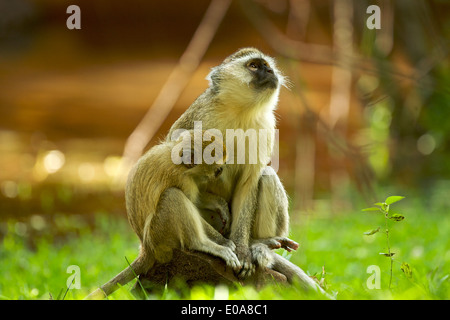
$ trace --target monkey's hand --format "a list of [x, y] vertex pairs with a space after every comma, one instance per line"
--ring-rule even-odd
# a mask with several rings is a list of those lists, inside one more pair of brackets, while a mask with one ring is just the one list
[[233, 269], [234, 270], [239, 269], [241, 266], [240, 262], [235, 253], [228, 247], [224, 247], [223, 253], [223, 257], [227, 265]]
[[236, 254], [240, 262], [241, 267], [235, 271], [238, 277], [242, 279], [246, 278], [250, 276], [255, 272], [256, 268], [256, 267], [252, 260], [252, 255], [249, 247], [244, 245], [238, 245], [237, 243], [236, 248]]
[[222, 238], [220, 241], [218, 241], [219, 244], [229, 248], [234, 252], [235, 252], [236, 248], [236, 246], [233, 241], [223, 237]]

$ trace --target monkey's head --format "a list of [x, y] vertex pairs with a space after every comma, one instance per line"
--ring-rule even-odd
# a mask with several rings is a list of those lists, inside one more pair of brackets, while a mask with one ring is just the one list
[[218, 164], [216, 163], [208, 164], [204, 162], [200, 164], [183, 164], [187, 169], [186, 173], [194, 179], [198, 185], [202, 185], [206, 184], [211, 181], [220, 177], [223, 171], [224, 164]]
[[256, 48], [243, 48], [228, 57], [218, 66], [213, 68], [207, 78], [210, 82], [210, 86], [219, 96], [223, 96], [223, 100], [228, 101], [230, 100], [241, 105], [251, 105], [265, 103], [278, 94], [280, 86], [284, 85], [285, 79], [277, 67], [274, 59], [264, 54]]

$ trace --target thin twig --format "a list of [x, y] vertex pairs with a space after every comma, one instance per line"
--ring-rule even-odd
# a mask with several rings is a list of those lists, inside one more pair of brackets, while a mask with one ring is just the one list
[[[389, 289], [391, 289], [392, 278], [393, 274], [393, 259], [391, 255], [391, 251], [389, 237], [388, 218], [388, 212], [389, 211], [385, 212], [385, 229], [387, 245], [388, 252], [388, 256], [390, 260], [390, 276], [389, 285]], [[388, 209], [386, 210], [389, 210], [389, 206]]]

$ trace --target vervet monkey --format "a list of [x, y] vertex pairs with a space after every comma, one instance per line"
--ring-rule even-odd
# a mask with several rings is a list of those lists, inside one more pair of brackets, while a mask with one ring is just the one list
[[[249, 276], [254, 270], [254, 262], [258, 261], [262, 264], [270, 263], [270, 258], [261, 242], [256, 243], [252, 240], [286, 235], [288, 228], [288, 206], [286, 193], [274, 170], [267, 166], [273, 151], [276, 121], [274, 111], [277, 105], [280, 86], [284, 84], [285, 78], [278, 69], [273, 59], [254, 48], [245, 48], [239, 50], [225, 59], [222, 64], [212, 69], [208, 77], [210, 83], [208, 87], [172, 126], [168, 135], [168, 140], [176, 129], [193, 129], [197, 120], [201, 124], [203, 129], [217, 129], [223, 137], [227, 137], [227, 129], [241, 129], [245, 132], [250, 129], [266, 132], [266, 139], [259, 140], [257, 151], [259, 157], [257, 163], [249, 163], [250, 154], [245, 153], [245, 163], [238, 163], [238, 151], [233, 147], [235, 141], [244, 145], [251, 144], [249, 137], [241, 135], [226, 140], [227, 150], [230, 156], [220, 178], [208, 183], [207, 192], [218, 195], [225, 199], [231, 205], [231, 226], [229, 238], [236, 244], [236, 253], [242, 266], [239, 276], [244, 277]], [[286, 238], [280, 238], [280, 246], [295, 249], [299, 245]], [[256, 248], [250, 252], [251, 244], [256, 244]], [[272, 240], [267, 239], [271, 244], [276, 245]], [[263, 176], [263, 172], [272, 174]]]
[[[233, 251], [235, 247], [232, 241], [225, 238], [202, 219], [195, 204], [199, 201], [199, 194], [205, 184], [212, 180], [218, 179], [222, 172], [223, 163], [226, 158], [226, 149], [221, 141], [207, 142], [209, 139], [199, 141], [194, 139], [194, 131], [190, 130], [181, 135], [176, 141], [167, 141], [153, 147], [137, 162], [130, 172], [126, 186], [125, 195], [128, 218], [141, 243], [139, 256], [123, 271], [114, 278], [86, 298], [91, 299], [103, 298], [117, 289], [117, 284], [124, 285], [153, 266], [155, 260], [161, 262], [168, 262], [172, 256], [172, 248], [184, 248], [208, 253], [223, 259], [227, 265], [235, 269], [240, 268], [240, 262]], [[205, 151], [211, 144], [215, 144], [211, 153], [212, 157], [219, 158], [218, 163], [209, 164], [205, 163], [195, 164], [194, 159], [198, 149], [203, 157]], [[215, 195], [216, 199], [210, 198], [211, 204], [210, 208], [217, 211], [218, 203], [227, 203]], [[230, 215], [226, 206], [224, 214]], [[199, 134], [208, 135], [206, 131]]]

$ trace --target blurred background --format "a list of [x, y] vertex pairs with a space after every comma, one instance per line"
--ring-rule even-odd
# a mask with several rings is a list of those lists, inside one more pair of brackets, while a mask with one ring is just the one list
[[[0, 0], [0, 220], [13, 218], [28, 224], [15, 224], [16, 233], [33, 233], [45, 229], [63, 215], [91, 216], [99, 212], [126, 218], [123, 185], [118, 178], [129, 168], [123, 165], [127, 152], [131, 159], [163, 138], [172, 124], [208, 85], [205, 79], [210, 69], [240, 47], [254, 46], [275, 57], [290, 80], [289, 89], [282, 88], [277, 114], [279, 133], [279, 174], [291, 198], [292, 218], [320, 209], [338, 213], [366, 206], [391, 194], [416, 197], [434, 206], [450, 210], [450, 76], [448, 50], [450, 35], [449, 2], [442, 0], [425, 1], [303, 0], [205, 1], [85, 0], [81, 1], [25, 0]], [[65, 23], [72, 13], [66, 13], [68, 6], [77, 4], [81, 11], [81, 29], [69, 29]], [[380, 7], [380, 29], [369, 29], [366, 24], [372, 14], [365, 11], [372, 3]], [[8, 232], [3, 226], [0, 233]]]

